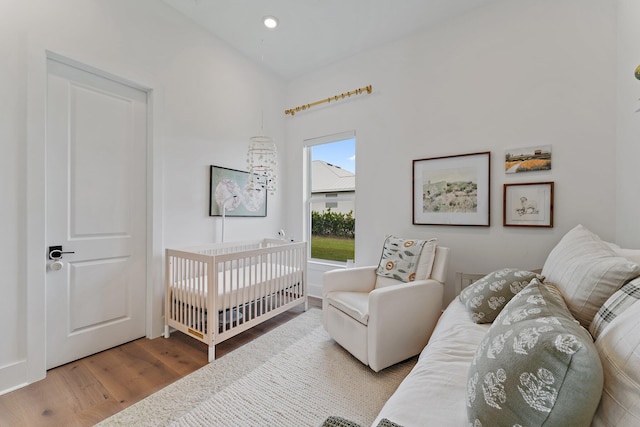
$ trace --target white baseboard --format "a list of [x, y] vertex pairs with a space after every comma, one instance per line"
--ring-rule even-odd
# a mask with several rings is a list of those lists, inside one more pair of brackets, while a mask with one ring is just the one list
[[25, 359], [17, 362], [0, 367], [0, 395], [2, 395], [18, 389], [28, 385], [26, 371], [27, 373], [27, 363]]

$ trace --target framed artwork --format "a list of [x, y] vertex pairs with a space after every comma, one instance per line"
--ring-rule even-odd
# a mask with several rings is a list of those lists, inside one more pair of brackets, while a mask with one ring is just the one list
[[210, 170], [209, 211], [209, 216], [218, 216], [255, 217], [265, 217], [267, 213], [267, 195], [265, 190], [261, 187], [255, 188], [251, 187], [249, 181], [250, 173], [243, 171], [215, 166], [211, 165]]
[[505, 150], [505, 174], [517, 173], [539, 171], [550, 170], [552, 165], [551, 160], [551, 145], [543, 145], [537, 146]]
[[504, 184], [503, 213], [503, 226], [530, 227], [545, 227], [549, 228], [553, 227], [554, 182], [541, 182], [533, 183]]
[[413, 160], [413, 224], [424, 225], [490, 226], [490, 152], [481, 152], [468, 154]]

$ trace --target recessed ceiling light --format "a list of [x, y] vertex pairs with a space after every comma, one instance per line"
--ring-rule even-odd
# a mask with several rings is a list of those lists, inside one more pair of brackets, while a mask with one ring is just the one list
[[278, 25], [279, 22], [277, 18], [273, 16], [267, 16], [263, 18], [263, 22], [265, 26], [269, 29], [275, 29]]

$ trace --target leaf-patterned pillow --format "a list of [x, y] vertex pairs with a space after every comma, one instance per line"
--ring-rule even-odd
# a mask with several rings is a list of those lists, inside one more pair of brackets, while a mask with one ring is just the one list
[[422, 249], [425, 243], [425, 240], [407, 239], [398, 238], [393, 236], [388, 236], [385, 241], [379, 265], [376, 271], [376, 274], [383, 277], [387, 277], [406, 282], [414, 281]]
[[469, 370], [466, 400], [469, 425], [486, 426], [589, 426], [599, 403], [603, 385], [603, 373], [600, 360], [590, 335], [572, 316], [557, 290], [535, 279], [505, 306], [479, 345]]
[[543, 276], [533, 272], [520, 270], [515, 268], [507, 268], [495, 271], [485, 276], [464, 289], [459, 296], [460, 301], [467, 307], [471, 314], [472, 320], [476, 323], [488, 323], [493, 322], [496, 317], [507, 303], [519, 292], [530, 283], [532, 279], [544, 280]]

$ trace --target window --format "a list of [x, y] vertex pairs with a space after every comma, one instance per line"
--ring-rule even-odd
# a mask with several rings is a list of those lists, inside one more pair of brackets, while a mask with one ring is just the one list
[[354, 259], [355, 247], [355, 140], [353, 132], [319, 139], [306, 141], [308, 180], [307, 191], [308, 219], [308, 240], [310, 244], [310, 257], [314, 259], [332, 261], [345, 262], [349, 259]]

